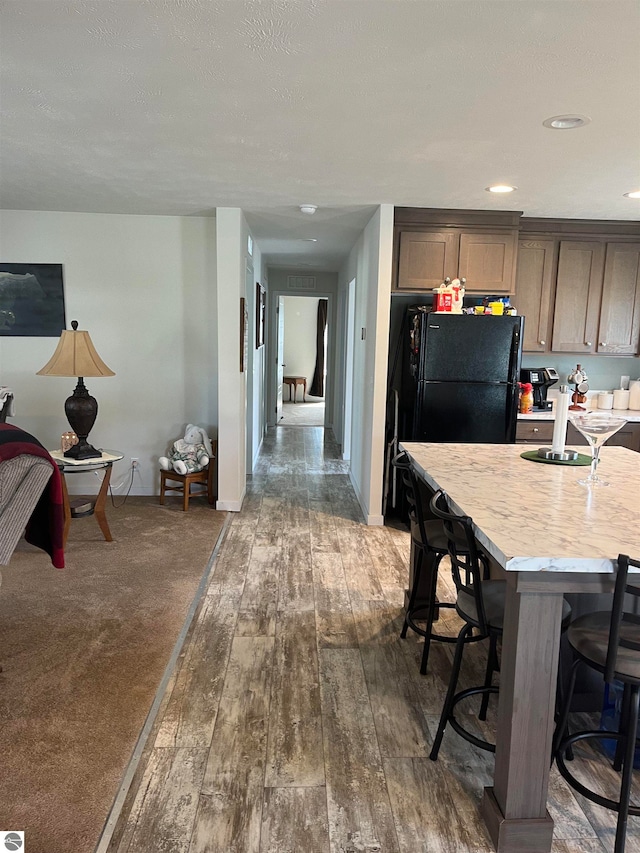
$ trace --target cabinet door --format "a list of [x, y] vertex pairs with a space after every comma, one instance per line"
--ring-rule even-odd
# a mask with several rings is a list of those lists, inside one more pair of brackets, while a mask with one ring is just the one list
[[599, 310], [602, 290], [605, 244], [601, 242], [571, 241], [561, 241], [560, 246], [553, 327], [552, 350], [556, 352], [569, 352], [581, 354], [587, 354], [595, 352]]
[[446, 277], [455, 278], [457, 274], [459, 235], [456, 231], [417, 232], [403, 231], [400, 235], [399, 266], [397, 288], [403, 290], [430, 290], [440, 285]]
[[596, 352], [634, 355], [638, 352], [640, 333], [640, 243], [611, 243], [607, 243], [602, 300]]
[[494, 294], [510, 294], [514, 292], [515, 278], [515, 264], [517, 249], [517, 238], [515, 233], [481, 233], [463, 232], [460, 236], [460, 246], [458, 276], [466, 279], [466, 290], [471, 293]]
[[523, 240], [519, 242], [514, 303], [519, 313], [525, 317], [523, 344], [523, 352], [548, 352], [550, 341], [549, 336], [554, 247], [554, 241]]

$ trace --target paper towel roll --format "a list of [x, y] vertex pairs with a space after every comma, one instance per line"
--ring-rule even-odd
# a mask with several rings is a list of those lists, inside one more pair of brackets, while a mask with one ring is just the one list
[[629, 409], [634, 410], [640, 410], [640, 380], [635, 380], [630, 382], [630, 390]]
[[562, 385], [560, 389], [555, 410], [555, 417], [552, 444], [552, 451], [555, 453], [563, 453], [565, 448], [569, 405], [571, 393], [567, 386]]

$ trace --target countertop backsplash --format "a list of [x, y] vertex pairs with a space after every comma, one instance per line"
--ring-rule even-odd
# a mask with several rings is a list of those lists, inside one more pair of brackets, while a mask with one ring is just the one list
[[[590, 390], [587, 393], [587, 401], [585, 405], [587, 410], [596, 410], [606, 412], [613, 416], [622, 417], [631, 422], [640, 422], [640, 410], [598, 410], [598, 395], [603, 390], [613, 390], [609, 389]], [[552, 411], [534, 411], [529, 414], [518, 414], [518, 420], [555, 420], [555, 407], [559, 392], [557, 389], [560, 383], [549, 389], [547, 395], [547, 399], [552, 402], [553, 406]]]
[[559, 356], [555, 353], [545, 353], [538, 355], [525, 354], [522, 359], [522, 367], [532, 368], [539, 367], [554, 367], [560, 376], [559, 381], [549, 389], [549, 397], [554, 389], [558, 389], [561, 384], [569, 384], [567, 380], [569, 373], [575, 369], [577, 364], [581, 364], [582, 369], [586, 371], [590, 388], [611, 391], [620, 387], [620, 377], [624, 375], [629, 376], [631, 380], [640, 378], [640, 357], [583, 356], [575, 355], [565, 355]]
[[[587, 374], [590, 389], [587, 393], [586, 409], [598, 409], [598, 394], [603, 391], [610, 392], [621, 387], [621, 376], [629, 376], [631, 380], [640, 379], [640, 357], [581, 356], [577, 355], [558, 356], [555, 352], [538, 355], [525, 354], [522, 359], [522, 367], [532, 368], [539, 367], [554, 367], [560, 376], [559, 381], [548, 389], [547, 397], [554, 405], [559, 393], [560, 385], [565, 384], [573, 391], [576, 387], [568, 382], [568, 376], [576, 367], [578, 362]], [[640, 411], [628, 410], [600, 410], [608, 411], [613, 415], [623, 417], [632, 422], [640, 422]], [[546, 420], [555, 420], [555, 412], [535, 412], [531, 414], [518, 416], [519, 420], [533, 419]]]

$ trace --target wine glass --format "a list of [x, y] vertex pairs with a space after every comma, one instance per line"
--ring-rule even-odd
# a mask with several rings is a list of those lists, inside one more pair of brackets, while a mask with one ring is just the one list
[[624, 418], [615, 417], [603, 412], [590, 412], [580, 414], [570, 415], [570, 420], [576, 428], [587, 440], [590, 446], [592, 458], [589, 476], [577, 481], [580, 485], [589, 486], [609, 486], [608, 482], [598, 477], [596, 472], [599, 461], [599, 454], [601, 446], [627, 422]]

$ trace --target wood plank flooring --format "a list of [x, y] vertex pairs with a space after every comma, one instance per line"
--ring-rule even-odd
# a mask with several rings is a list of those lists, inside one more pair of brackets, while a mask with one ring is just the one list
[[[412, 633], [400, 641], [403, 597], [408, 575], [409, 537], [403, 528], [366, 528], [335, 441], [319, 427], [274, 429], [267, 437], [241, 513], [234, 515], [154, 728], [153, 734], [108, 849], [112, 853], [488, 853], [492, 848], [476, 809], [484, 786], [491, 783], [494, 758], [447, 731], [437, 763], [428, 758], [451, 666], [451, 647], [433, 642], [428, 675], [419, 676], [421, 641]], [[616, 816], [575, 796], [554, 769], [551, 778], [549, 808], [555, 821], [554, 853], [604, 853], [612, 848]], [[481, 684], [486, 650], [472, 645], [466, 653], [461, 682]], [[631, 818], [627, 853], [640, 852], [640, 820]], [[468, 719], [489, 737], [493, 720], [480, 724], [469, 707]], [[439, 596], [451, 601], [452, 589], [443, 570]], [[450, 611], [443, 612], [455, 632]]]

